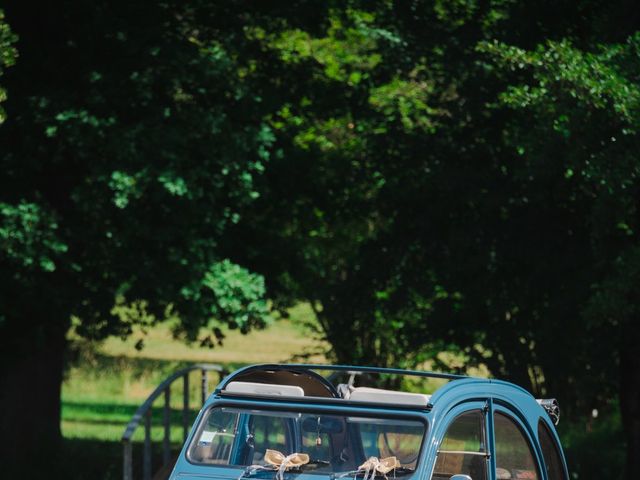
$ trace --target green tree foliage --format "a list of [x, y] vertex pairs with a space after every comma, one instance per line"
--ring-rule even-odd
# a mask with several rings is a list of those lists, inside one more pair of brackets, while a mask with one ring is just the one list
[[[287, 293], [295, 283], [297, 294], [314, 305], [337, 360], [416, 366], [439, 351], [443, 345], [475, 345], [479, 339], [470, 331], [464, 342], [453, 340], [445, 321], [439, 333], [425, 319], [433, 316], [437, 303], [459, 308], [461, 293], [454, 282], [444, 283], [459, 267], [444, 260], [469, 235], [468, 202], [480, 203], [486, 185], [479, 185], [474, 173], [492, 168], [492, 150], [501, 150], [500, 123], [486, 124], [493, 112], [486, 105], [497, 96], [500, 84], [493, 85], [484, 65], [479, 64], [478, 44], [502, 34], [510, 5], [497, 1], [481, 8], [473, 2], [457, 4], [418, 2], [412, 7], [381, 2], [332, 10], [328, 29], [320, 36], [297, 30], [255, 33], [266, 47], [275, 51], [296, 81], [290, 100], [272, 118], [272, 126], [284, 145], [284, 152], [267, 173], [269, 192], [260, 202], [265, 208], [259, 239], [268, 236], [293, 247], [285, 264], [261, 266], [268, 272], [284, 267], [279, 282]], [[482, 267], [468, 264], [465, 270]]]
[[[2, 76], [4, 68], [11, 66], [15, 63], [16, 55], [17, 53], [13, 45], [16, 40], [16, 36], [11, 32], [9, 25], [5, 22], [4, 13], [1, 9], [0, 12], [0, 77]], [[0, 85], [0, 102], [6, 101], [6, 91]], [[5, 115], [4, 110], [0, 106], [0, 125], [5, 119]]]
[[432, 130], [439, 117], [445, 114], [431, 97], [433, 85], [426, 72], [412, 69], [405, 80], [395, 73], [394, 62], [382, 55], [393, 56], [405, 47], [394, 31], [377, 26], [374, 13], [353, 9], [332, 11], [326, 32], [319, 36], [299, 29], [271, 32], [262, 29], [252, 33], [268, 49], [274, 51], [294, 81], [288, 100], [271, 118], [271, 125], [279, 139], [283, 153], [267, 172], [268, 183], [264, 184], [265, 195], [257, 201], [261, 207], [253, 211], [250, 224], [241, 225], [247, 245], [258, 237], [270, 248], [283, 249], [272, 256], [262, 256], [260, 244], [253, 245], [258, 269], [268, 271], [274, 293], [284, 293], [277, 300], [304, 298], [315, 308], [324, 335], [332, 345], [332, 354], [337, 361], [412, 366], [423, 362], [433, 345], [425, 341], [423, 316], [444, 293], [435, 284], [430, 271], [425, 271], [422, 279], [434, 287], [428, 297], [415, 295], [406, 289], [400, 274], [407, 260], [404, 242], [394, 245], [390, 235], [396, 220], [393, 216], [391, 199], [384, 199], [391, 192], [397, 201], [401, 183], [409, 172], [387, 154], [401, 142], [394, 142], [378, 152], [376, 144], [405, 130], [421, 135]]
[[[560, 323], [575, 343], [567, 349], [563, 336], [535, 333], [539, 346], [533, 347], [550, 387], [569, 394], [567, 380], [580, 395], [574, 402], [585, 409], [604, 403], [618, 391], [628, 447], [627, 472], [637, 469], [638, 435], [639, 430], [640, 378], [637, 347], [640, 342], [640, 329], [635, 305], [638, 297], [637, 183], [638, 171], [637, 153], [640, 147], [638, 104], [640, 96], [637, 80], [640, 71], [639, 38], [637, 32], [625, 42], [597, 45], [590, 51], [579, 49], [567, 41], [549, 42], [532, 51], [496, 44], [481, 46], [503, 68], [518, 72], [519, 81], [514, 81], [500, 96], [500, 103], [516, 112], [509, 127], [509, 145], [519, 152], [527, 172], [538, 170], [550, 158], [555, 158], [554, 181], [556, 205], [554, 214], [565, 216], [563, 241], [567, 256], [575, 252], [586, 252], [582, 260], [590, 259], [586, 265], [556, 272], [556, 279], [579, 295], [574, 304], [575, 312], [566, 312], [564, 317], [579, 319]], [[550, 310], [547, 316], [562, 321], [551, 309], [559, 310], [563, 298], [553, 299], [554, 291], [549, 291], [545, 305], [540, 301], [537, 308]], [[566, 364], [564, 377], [552, 372], [556, 363]], [[562, 352], [551, 356], [553, 363], [545, 360], [547, 350]]]

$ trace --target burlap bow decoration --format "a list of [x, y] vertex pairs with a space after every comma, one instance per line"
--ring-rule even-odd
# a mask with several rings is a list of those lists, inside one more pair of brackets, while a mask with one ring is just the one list
[[364, 480], [375, 479], [376, 473], [381, 473], [386, 479], [386, 474], [393, 470], [401, 465], [395, 456], [380, 459], [372, 456], [367, 459], [363, 464], [358, 467], [358, 472], [365, 471]]
[[247, 476], [254, 472], [262, 470], [276, 470], [276, 480], [284, 480], [284, 472], [290, 468], [296, 468], [309, 463], [310, 459], [308, 455], [303, 453], [296, 453], [286, 456], [282, 453], [275, 450], [267, 449], [265, 452], [264, 459], [267, 465], [252, 465], [246, 468], [237, 480], [242, 480]]
[[309, 463], [310, 460], [309, 455], [302, 453], [296, 453], [286, 456], [282, 453], [275, 450], [267, 449], [264, 458], [265, 462], [271, 465], [278, 467], [284, 466], [284, 468], [297, 467]]
[[265, 462], [277, 468], [278, 471], [276, 477], [279, 480], [283, 480], [284, 472], [289, 468], [296, 468], [309, 463], [310, 459], [309, 455], [302, 453], [296, 453], [286, 456], [282, 453], [275, 450], [267, 449], [264, 458]]

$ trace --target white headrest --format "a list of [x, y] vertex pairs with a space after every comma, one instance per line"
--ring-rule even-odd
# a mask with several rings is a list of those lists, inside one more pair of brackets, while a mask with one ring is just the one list
[[354, 401], [358, 401], [391, 404], [406, 405], [426, 407], [428, 404], [431, 396], [424, 394], [404, 392], [364, 387], [358, 387], [352, 389], [348, 399]]
[[301, 387], [297, 386], [270, 384], [234, 381], [230, 383], [226, 386], [225, 391], [235, 393], [243, 393], [260, 395], [289, 396], [304, 396], [304, 391]]

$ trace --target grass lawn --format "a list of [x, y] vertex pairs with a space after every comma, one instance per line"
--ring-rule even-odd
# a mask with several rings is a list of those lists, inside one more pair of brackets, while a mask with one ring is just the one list
[[[313, 321], [313, 313], [307, 305], [302, 304], [290, 309], [291, 318], [287, 320], [277, 320], [268, 328], [243, 335], [236, 330], [222, 329], [226, 336], [223, 346], [211, 349], [187, 344], [174, 339], [168, 325], [160, 325], [151, 330], [145, 336], [139, 329], [125, 341], [115, 338], [108, 339], [103, 345], [100, 351], [110, 356], [124, 356], [131, 358], [195, 362], [206, 362], [236, 365], [267, 362], [283, 362], [320, 344], [311, 338], [303, 322]], [[143, 339], [145, 347], [138, 352], [135, 348], [135, 344], [139, 339]]]

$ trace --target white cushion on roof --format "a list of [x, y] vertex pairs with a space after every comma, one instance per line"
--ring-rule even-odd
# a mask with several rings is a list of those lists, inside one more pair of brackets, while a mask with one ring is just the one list
[[365, 387], [358, 387], [352, 389], [348, 399], [354, 401], [358, 401], [390, 404], [420, 406], [427, 406], [431, 397], [430, 395], [415, 393], [403, 392], [388, 390]]
[[261, 395], [294, 396], [295, 397], [304, 396], [304, 390], [298, 386], [271, 384], [235, 381], [228, 384], [225, 389], [227, 392], [236, 393], [243, 393]]

